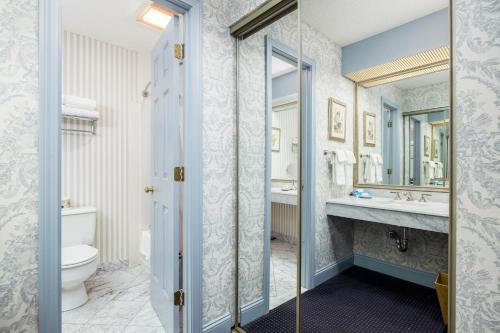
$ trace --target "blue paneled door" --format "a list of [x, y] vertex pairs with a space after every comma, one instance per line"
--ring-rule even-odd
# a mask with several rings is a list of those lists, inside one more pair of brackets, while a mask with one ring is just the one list
[[179, 19], [174, 16], [162, 34], [152, 52], [152, 75], [151, 79], [152, 93], [152, 184], [154, 190], [152, 194], [151, 249], [151, 302], [166, 332], [173, 333], [179, 332], [179, 307], [174, 304], [174, 294], [179, 288], [179, 183], [174, 180], [174, 168], [179, 165], [180, 155], [179, 93], [179, 62], [174, 55], [175, 43], [179, 43]]

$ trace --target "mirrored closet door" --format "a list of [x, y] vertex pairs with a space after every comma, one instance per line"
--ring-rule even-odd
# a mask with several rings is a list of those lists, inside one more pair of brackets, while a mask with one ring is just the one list
[[241, 34], [237, 37], [237, 45], [238, 153], [238, 280], [237, 297], [240, 327], [247, 332], [295, 332], [295, 302], [297, 279], [297, 253], [298, 193], [297, 189], [300, 136], [299, 125], [299, 109], [297, 57], [298, 43], [298, 16], [296, 8], [292, 6], [269, 24], [259, 27], [258, 31]]

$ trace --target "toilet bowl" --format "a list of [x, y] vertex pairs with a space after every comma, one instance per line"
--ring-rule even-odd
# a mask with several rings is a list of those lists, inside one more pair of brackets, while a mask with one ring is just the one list
[[97, 249], [87, 245], [76, 245], [62, 248], [61, 255], [61, 271], [62, 293], [62, 311], [67, 311], [78, 307], [86, 303], [88, 299], [88, 297], [84, 283], [90, 276], [96, 272], [97, 268]]
[[61, 303], [62, 311], [67, 311], [78, 307], [86, 303], [88, 298], [84, 282], [96, 272], [97, 268], [97, 260], [98, 250], [92, 246], [94, 242], [96, 218], [96, 209], [92, 207], [84, 207], [82, 208], [72, 208], [62, 209], [61, 230], [61, 282], [62, 286], [61, 297]]

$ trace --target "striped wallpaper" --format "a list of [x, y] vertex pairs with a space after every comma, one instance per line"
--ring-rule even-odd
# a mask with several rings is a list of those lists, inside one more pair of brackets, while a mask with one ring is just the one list
[[[70, 32], [63, 32], [63, 52], [62, 89], [63, 93], [97, 100], [100, 118], [97, 122], [97, 134], [93, 136], [88, 134], [62, 133], [62, 197], [69, 197], [74, 206], [95, 206], [97, 210], [96, 246], [99, 250], [101, 262], [129, 259], [129, 235], [130, 231], [128, 203], [131, 198], [129, 192], [130, 178], [130, 140], [135, 124], [130, 122], [139, 111], [140, 88], [138, 84], [139, 58], [137, 52]], [[63, 120], [62, 128], [87, 129], [86, 123], [82, 121]]]

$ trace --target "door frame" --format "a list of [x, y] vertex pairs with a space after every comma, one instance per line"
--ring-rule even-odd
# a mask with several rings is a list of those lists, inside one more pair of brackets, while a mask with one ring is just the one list
[[[61, 14], [61, 0], [39, 0], [39, 141], [38, 145], [40, 169], [39, 178], [39, 239], [38, 243], [39, 259], [38, 265], [39, 283], [38, 305], [39, 323], [39, 333], [61, 333], [61, 238], [60, 234], [61, 222], [60, 202], [61, 194], [61, 141], [60, 136], [61, 80], [62, 27]], [[183, 15], [185, 54], [184, 69], [185, 73], [184, 92], [184, 136], [191, 139], [185, 140], [183, 156], [185, 167], [185, 176], [183, 202], [191, 204], [183, 210], [183, 288], [185, 292], [185, 304], [183, 310], [183, 332], [194, 333], [202, 331], [202, 220], [203, 194], [202, 117], [202, 3], [198, 0], [155, 0], [155, 2]]]
[[[383, 158], [383, 172], [384, 184], [400, 184], [400, 174], [401, 176], [400, 168], [393, 167], [400, 164], [400, 143], [399, 136], [400, 132], [399, 128], [401, 115], [399, 106], [388, 99], [384, 97], [381, 97], [381, 105], [382, 137], [382, 147], [384, 147]], [[388, 132], [387, 121], [387, 113], [383, 110], [388, 107], [393, 124], [392, 129], [391, 145], [387, 147], [387, 136]], [[389, 161], [393, 172], [391, 176], [391, 181], [388, 180], [387, 167]], [[385, 149], [389, 147], [393, 153], [391, 156], [391, 162], [386, 157], [386, 153]]]

